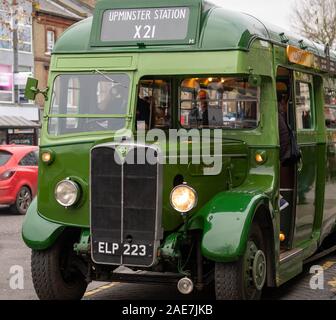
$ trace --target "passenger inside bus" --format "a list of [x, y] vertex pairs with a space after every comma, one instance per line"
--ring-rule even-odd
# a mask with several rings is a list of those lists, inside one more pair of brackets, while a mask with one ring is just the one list
[[243, 78], [219, 77], [211, 77], [207, 78], [187, 78], [183, 80], [181, 84], [180, 105], [180, 124], [185, 128], [208, 129], [254, 129], [258, 126], [259, 118], [259, 102], [260, 92], [258, 88], [250, 86], [247, 80]]
[[200, 90], [198, 94], [198, 99], [200, 102], [200, 107], [202, 115], [202, 125], [206, 127], [210, 126], [209, 125], [209, 115], [208, 108], [209, 96], [206, 90]]
[[290, 158], [291, 153], [290, 142], [290, 133], [289, 131], [290, 129], [287, 123], [288, 103], [288, 94], [278, 92], [277, 98], [278, 102], [279, 125], [280, 143], [280, 158], [281, 164], [285, 166], [286, 165], [286, 161]]
[[144, 97], [143, 99], [140, 97], [138, 97], [137, 107], [136, 116], [136, 120], [140, 127], [137, 128], [141, 129], [145, 129], [144, 128], [141, 128], [141, 123], [144, 122], [145, 124], [145, 128], [147, 130], [149, 129], [150, 121], [150, 113], [151, 115], [150, 108], [150, 103], [148, 97]]
[[171, 85], [169, 80], [157, 79], [152, 79], [151, 78], [140, 80], [137, 106], [136, 119], [137, 122], [136, 127], [138, 130], [142, 129], [149, 130], [157, 128], [162, 129], [169, 129], [171, 126], [171, 95]]
[[[291, 147], [289, 127], [287, 123], [288, 103], [288, 93], [277, 92], [278, 110], [279, 133], [280, 143], [280, 153], [281, 171], [282, 173], [287, 172], [284, 168], [289, 167], [288, 160], [291, 156]], [[280, 209], [281, 211], [289, 207], [289, 203], [280, 195]], [[287, 180], [288, 174], [282, 174], [281, 183], [283, 184], [284, 180]], [[285, 179], [282, 178], [285, 176]]]
[[100, 102], [98, 99], [97, 107], [97, 111], [96, 109], [97, 114], [122, 114], [125, 112], [125, 108], [127, 103], [126, 99], [123, 97], [125, 96], [120, 87], [116, 86], [112, 86], [109, 90], [101, 91], [100, 96]]

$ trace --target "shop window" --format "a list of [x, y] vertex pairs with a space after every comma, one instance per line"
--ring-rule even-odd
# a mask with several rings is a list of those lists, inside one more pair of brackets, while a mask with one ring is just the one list
[[19, 51], [31, 53], [32, 51], [32, 27], [29, 25], [25, 25], [19, 24], [18, 29], [18, 49]]
[[[18, 47], [18, 51], [25, 52], [32, 53], [32, 39], [31, 12], [28, 4], [24, 3], [20, 3], [19, 9], [16, 14], [17, 27]], [[13, 46], [12, 41], [11, 22], [12, 18], [12, 14], [10, 11], [10, 6], [6, 5], [6, 0], [3, 7], [0, 10], [0, 23], [1, 21], [0, 30], [0, 49], [12, 50]]]
[[12, 37], [10, 29], [10, 13], [6, 11], [2, 10], [0, 10], [0, 19], [1, 23], [0, 28], [0, 49], [12, 49]]
[[12, 102], [13, 100], [13, 81], [12, 66], [10, 65], [4, 65], [0, 64], [0, 102]]
[[35, 102], [31, 101], [30, 101], [25, 98], [25, 90], [27, 78], [32, 76], [32, 68], [28, 66], [19, 66], [18, 70], [20, 75], [18, 86], [18, 100], [19, 104], [26, 104], [30, 103], [31, 104]]

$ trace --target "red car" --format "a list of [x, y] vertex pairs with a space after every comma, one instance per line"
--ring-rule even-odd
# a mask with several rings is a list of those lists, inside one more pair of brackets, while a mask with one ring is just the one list
[[32, 146], [10, 145], [0, 145], [0, 205], [9, 205], [12, 212], [16, 214], [24, 214], [27, 212], [28, 208], [36, 194], [37, 190], [38, 170], [38, 147]]

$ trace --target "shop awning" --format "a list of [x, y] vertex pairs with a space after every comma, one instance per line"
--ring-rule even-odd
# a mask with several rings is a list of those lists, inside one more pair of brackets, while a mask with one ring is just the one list
[[23, 117], [13, 116], [0, 116], [0, 129], [24, 129], [39, 128], [40, 126], [39, 124], [29, 120]]

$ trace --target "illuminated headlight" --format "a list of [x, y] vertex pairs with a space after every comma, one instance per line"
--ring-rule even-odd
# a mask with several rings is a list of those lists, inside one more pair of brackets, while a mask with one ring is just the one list
[[60, 182], [56, 185], [55, 192], [55, 197], [58, 203], [61, 205], [65, 207], [70, 207], [74, 205], [79, 199], [80, 194], [78, 185], [74, 182], [70, 180], [64, 180]]
[[197, 203], [197, 194], [195, 190], [187, 185], [180, 185], [173, 189], [170, 196], [170, 201], [173, 208], [177, 211], [181, 213], [187, 213], [196, 207]]

